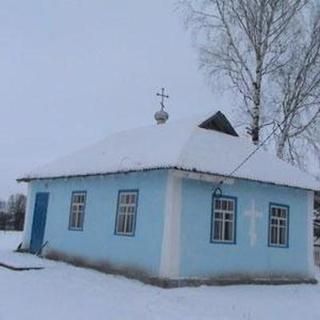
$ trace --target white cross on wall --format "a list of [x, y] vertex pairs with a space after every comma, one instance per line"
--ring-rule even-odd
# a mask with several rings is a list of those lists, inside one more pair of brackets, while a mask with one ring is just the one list
[[257, 239], [257, 232], [256, 228], [257, 224], [256, 225], [258, 218], [262, 218], [262, 214], [258, 211], [257, 211], [255, 202], [256, 201], [252, 200], [251, 206], [252, 207], [245, 211], [245, 216], [249, 218], [250, 220], [249, 235], [250, 239], [250, 243], [251, 247], [254, 247], [256, 243]]

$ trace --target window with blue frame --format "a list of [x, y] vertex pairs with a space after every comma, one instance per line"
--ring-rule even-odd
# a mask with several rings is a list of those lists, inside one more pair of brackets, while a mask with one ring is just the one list
[[211, 241], [221, 243], [229, 243], [233, 244], [237, 240], [235, 239], [236, 209], [236, 198], [228, 197], [220, 196], [222, 197], [213, 197], [213, 209], [211, 227]]
[[73, 192], [72, 195], [70, 212], [69, 225], [69, 229], [72, 230], [83, 230], [84, 219], [86, 202], [86, 194], [85, 190], [80, 192]]
[[269, 246], [284, 247], [288, 247], [288, 237], [289, 233], [288, 231], [289, 221], [289, 207], [284, 205], [270, 204], [269, 223]]
[[115, 234], [120, 235], [130, 236], [134, 236], [135, 230], [136, 218], [138, 202], [138, 191], [128, 191], [124, 190], [119, 192], [118, 198], [117, 213], [115, 232]]

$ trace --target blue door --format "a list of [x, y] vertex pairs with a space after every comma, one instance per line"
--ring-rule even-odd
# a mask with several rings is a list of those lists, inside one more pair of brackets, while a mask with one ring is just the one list
[[42, 247], [45, 229], [47, 212], [49, 197], [49, 193], [37, 193], [36, 196], [34, 211], [33, 218], [32, 231], [31, 235], [30, 250], [33, 253], [38, 253]]

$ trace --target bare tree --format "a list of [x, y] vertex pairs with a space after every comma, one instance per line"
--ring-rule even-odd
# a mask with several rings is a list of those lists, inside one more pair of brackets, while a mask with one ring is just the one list
[[23, 230], [25, 216], [26, 206], [26, 196], [23, 194], [19, 194], [19, 193], [10, 196], [8, 202], [8, 213], [12, 216], [14, 224], [13, 226], [15, 230]]
[[311, 7], [313, 12], [308, 14], [308, 21], [310, 21], [310, 27], [307, 26], [307, 21], [304, 25], [304, 29], [300, 31], [300, 37], [295, 40], [290, 49], [288, 63], [280, 67], [274, 75], [274, 80], [277, 87], [273, 93], [275, 105], [275, 113], [274, 118], [279, 128], [276, 132], [276, 148], [277, 156], [301, 167], [303, 166], [304, 155], [312, 151], [316, 154], [320, 154], [320, 14], [319, 7]]
[[314, 240], [316, 241], [320, 239], [320, 194], [319, 192], [315, 194], [314, 215]]
[[265, 80], [279, 69], [287, 64], [287, 51], [292, 39], [290, 32], [296, 28], [291, 28], [295, 19], [307, 1], [302, 0], [183, 0], [183, 7], [187, 9], [187, 24], [197, 31], [200, 48], [201, 65], [211, 78], [219, 72], [228, 77], [232, 85], [242, 96], [246, 112], [250, 120], [250, 133], [255, 144], [259, 143], [260, 131], [264, 124], [263, 118], [263, 88]]

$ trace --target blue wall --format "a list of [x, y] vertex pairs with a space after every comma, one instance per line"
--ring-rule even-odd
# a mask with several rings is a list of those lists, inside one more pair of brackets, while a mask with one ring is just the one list
[[[181, 277], [206, 277], [238, 275], [245, 276], [249, 273], [264, 276], [272, 274], [277, 275], [308, 276], [309, 268], [307, 256], [308, 248], [307, 233], [308, 227], [307, 218], [308, 210], [307, 191], [258, 183], [238, 180], [232, 185], [222, 185], [223, 195], [237, 197], [237, 207], [236, 244], [226, 244], [210, 243], [211, 204], [213, 184], [192, 180], [183, 180], [183, 192], [181, 240], [182, 245], [181, 252]], [[269, 202], [290, 205], [289, 238], [289, 248], [273, 248], [268, 246]], [[251, 248], [249, 234], [250, 220], [245, 215], [245, 211], [250, 209], [253, 198], [256, 203], [256, 208], [264, 215], [257, 221], [257, 241], [255, 246]]]
[[[180, 278], [197, 277], [236, 276], [256, 275], [261, 276], [278, 275], [306, 277], [309, 275], [308, 246], [308, 191], [246, 181], [237, 180], [231, 185], [222, 185], [223, 195], [237, 198], [236, 244], [210, 243], [213, 184], [184, 178], [182, 184]], [[81, 256], [97, 261], [109, 262], [118, 267], [130, 266], [147, 272], [153, 276], [158, 276], [160, 266], [167, 181], [168, 174], [165, 170], [107, 176], [103, 177], [77, 178], [62, 180], [35, 181], [30, 184], [29, 206], [31, 215], [34, 207], [35, 196], [36, 192], [49, 192], [50, 196], [44, 241], [49, 241], [49, 248], [75, 256]], [[114, 235], [118, 192], [123, 189], [139, 189], [139, 198], [135, 236], [129, 237]], [[268, 247], [269, 202], [290, 206], [289, 219], [289, 248]], [[87, 191], [87, 200], [83, 231], [72, 231], [68, 230], [71, 196], [73, 191]], [[255, 200], [256, 206], [263, 216], [257, 221], [257, 244], [251, 248], [249, 234], [250, 220], [245, 215], [245, 211], [251, 208], [252, 200]], [[30, 231], [31, 218], [26, 229]]]
[[[126, 174], [102, 177], [78, 178], [31, 182], [30, 207], [32, 211], [34, 207], [35, 196], [36, 192], [49, 192], [50, 196], [44, 241], [49, 241], [49, 249], [57, 250], [75, 256], [82, 256], [93, 260], [109, 262], [118, 267], [127, 265], [147, 272], [152, 275], [158, 275], [160, 261], [163, 226], [163, 215], [167, 172], [163, 171], [155, 171], [137, 174]], [[114, 235], [118, 192], [122, 189], [139, 189], [139, 200], [136, 221], [136, 229], [134, 237]], [[83, 231], [72, 231], [68, 230], [71, 198], [72, 191], [87, 191], [87, 197]]]

